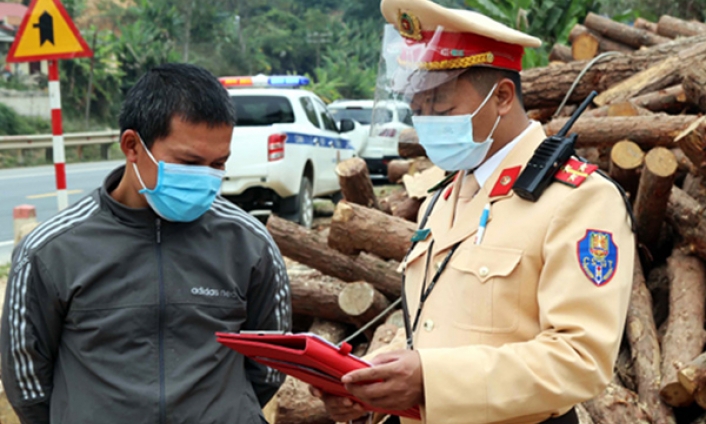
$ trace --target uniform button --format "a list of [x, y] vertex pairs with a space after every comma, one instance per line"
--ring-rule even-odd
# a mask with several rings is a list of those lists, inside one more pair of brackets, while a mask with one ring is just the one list
[[479, 275], [482, 277], [484, 277], [488, 276], [489, 272], [489, 271], [488, 267], [484, 266], [479, 269]]
[[438, 271], [441, 267], [442, 262], [436, 262], [434, 266], [436, 271]]
[[424, 329], [428, 332], [430, 332], [433, 330], [434, 324], [433, 320], [429, 319], [425, 321], [423, 325]]

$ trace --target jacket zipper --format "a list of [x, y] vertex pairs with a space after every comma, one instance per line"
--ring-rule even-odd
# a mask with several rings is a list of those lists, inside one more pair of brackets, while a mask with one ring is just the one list
[[158, 263], [159, 285], [159, 310], [158, 333], [159, 359], [159, 380], [160, 388], [159, 411], [159, 420], [160, 424], [166, 424], [166, 405], [165, 382], [164, 347], [165, 306], [165, 294], [163, 272], [162, 254], [161, 245], [161, 218], [156, 219], [156, 243]]

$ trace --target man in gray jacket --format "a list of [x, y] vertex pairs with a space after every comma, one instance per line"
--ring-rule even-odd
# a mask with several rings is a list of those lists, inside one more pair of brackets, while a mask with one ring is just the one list
[[201, 68], [183, 64], [170, 64], [151, 69], [128, 93], [120, 116], [121, 136], [120, 145], [128, 162], [108, 176], [101, 188], [38, 227], [15, 249], [2, 318], [1, 349], [3, 382], [7, 395], [23, 423], [134, 423], [263, 423], [261, 407], [271, 398], [283, 381], [282, 374], [253, 362], [214, 341], [216, 331], [263, 330], [289, 331], [291, 324], [289, 283], [283, 260], [275, 243], [260, 223], [218, 195], [235, 119], [232, 103], [217, 79]]

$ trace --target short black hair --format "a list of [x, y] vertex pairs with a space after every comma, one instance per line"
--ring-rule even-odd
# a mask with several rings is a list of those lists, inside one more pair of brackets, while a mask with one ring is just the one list
[[149, 149], [156, 140], [168, 137], [171, 131], [171, 119], [178, 116], [187, 123], [196, 124], [206, 124], [210, 127], [225, 125], [234, 126], [236, 121], [235, 108], [225, 89], [214, 75], [199, 66], [181, 63], [171, 63], [155, 67], [142, 76], [134, 86], [128, 91], [120, 113], [119, 122], [121, 133], [130, 129], [138, 132]]
[[509, 79], [514, 83], [516, 90], [516, 95], [520, 103], [524, 108], [521, 81], [521, 77], [519, 72], [511, 70], [493, 68], [489, 67], [478, 66], [467, 69], [460, 77], [465, 78], [471, 83], [481, 96], [486, 96], [497, 82], [505, 78]]

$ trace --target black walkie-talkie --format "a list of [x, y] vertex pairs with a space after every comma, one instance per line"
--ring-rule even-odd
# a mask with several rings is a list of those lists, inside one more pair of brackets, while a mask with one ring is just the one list
[[594, 90], [582, 103], [570, 118], [563, 128], [556, 134], [545, 139], [535, 151], [526, 167], [513, 185], [514, 192], [522, 198], [533, 202], [539, 199], [543, 192], [551, 182], [557, 172], [574, 154], [574, 146], [578, 135], [574, 133], [567, 137], [567, 134], [575, 122], [590, 104], [598, 93]]

